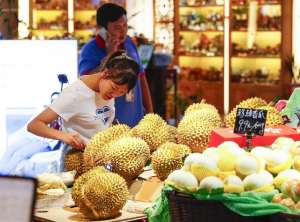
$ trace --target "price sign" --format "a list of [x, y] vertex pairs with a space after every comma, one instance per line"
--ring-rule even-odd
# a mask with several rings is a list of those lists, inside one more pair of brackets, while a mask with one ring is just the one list
[[255, 135], [264, 135], [264, 131], [267, 115], [267, 110], [258, 109], [238, 108], [237, 110], [235, 123], [234, 128], [234, 133], [240, 134]]

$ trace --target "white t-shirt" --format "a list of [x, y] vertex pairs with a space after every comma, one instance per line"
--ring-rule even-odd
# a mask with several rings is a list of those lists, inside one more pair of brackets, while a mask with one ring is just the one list
[[68, 132], [77, 132], [82, 136], [86, 143], [90, 140], [92, 136], [98, 132], [108, 128], [111, 124], [115, 116], [114, 99], [109, 100], [105, 100], [101, 98], [97, 100], [98, 106], [96, 106], [96, 93], [91, 89], [83, 82], [81, 80], [77, 80], [77, 81], [73, 83], [62, 91], [62, 92], [54, 101], [49, 107], [60, 116], [64, 120], [63, 127], [63, 131]]

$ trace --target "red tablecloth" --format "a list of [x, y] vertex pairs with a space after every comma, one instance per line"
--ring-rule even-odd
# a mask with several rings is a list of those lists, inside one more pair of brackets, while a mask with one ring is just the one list
[[[289, 137], [295, 140], [300, 140], [300, 133], [298, 133], [296, 129], [283, 125], [279, 126], [278, 126], [271, 128], [266, 128], [265, 131], [264, 136], [255, 136], [252, 140], [252, 146], [268, 146], [272, 144], [278, 137]], [[246, 145], [246, 137], [242, 135], [233, 133], [233, 128], [219, 128], [212, 131], [209, 142], [208, 147], [216, 147], [220, 144], [225, 141], [233, 141], [237, 143], [241, 147], [245, 147]]]

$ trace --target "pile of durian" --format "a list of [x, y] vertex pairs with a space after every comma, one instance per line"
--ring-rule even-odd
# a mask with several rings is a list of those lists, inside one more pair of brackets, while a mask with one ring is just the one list
[[269, 127], [275, 126], [283, 124], [283, 120], [281, 115], [280, 114], [280, 113], [276, 108], [269, 104], [264, 100], [258, 97], [253, 97], [248, 99], [247, 99], [238, 104], [235, 108], [233, 108], [231, 112], [226, 116], [225, 121], [226, 127], [234, 127], [235, 120], [236, 118], [236, 114], [237, 108], [248, 108], [259, 109], [263, 109], [268, 111], [267, 115], [266, 126]]
[[175, 170], [168, 175], [164, 183], [170, 185], [183, 192], [187, 191], [191, 192], [206, 188], [209, 192], [215, 189], [224, 189], [224, 192], [231, 193], [239, 193], [247, 191], [260, 192], [268, 192], [277, 189], [280, 193], [273, 198], [273, 202], [282, 204], [293, 209], [300, 209], [300, 141], [294, 141], [293, 139], [285, 137], [278, 137], [270, 147], [255, 147], [249, 152], [241, 148], [235, 142], [227, 141], [220, 144], [217, 148], [213, 147], [207, 149], [202, 153], [192, 153], [187, 156], [183, 162], [182, 168]]
[[[127, 197], [126, 189], [120, 184], [125, 184], [129, 185], [143, 170], [147, 162], [151, 160], [152, 167], [159, 179], [165, 180], [172, 171], [179, 169], [183, 166], [185, 157], [193, 152], [201, 152], [206, 148], [210, 134], [212, 130], [221, 126], [222, 122], [218, 111], [214, 106], [204, 103], [197, 103], [192, 105], [186, 110], [183, 118], [180, 122], [178, 128], [167, 124], [158, 114], [147, 114], [133, 129], [123, 124], [115, 125], [107, 129], [96, 134], [87, 145], [84, 152], [72, 150], [66, 153], [65, 158], [65, 166], [66, 170], [76, 170], [77, 174], [72, 194], [75, 203], [86, 217], [93, 219], [102, 219], [116, 216], [125, 203], [124, 199]], [[113, 193], [116, 197], [108, 199]], [[120, 186], [123, 187], [120, 194]], [[119, 207], [113, 208], [114, 204]], [[104, 209], [104, 205], [109, 206]]]

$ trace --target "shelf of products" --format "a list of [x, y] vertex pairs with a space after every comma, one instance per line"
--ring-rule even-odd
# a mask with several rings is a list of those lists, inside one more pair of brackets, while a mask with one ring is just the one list
[[47, 1], [33, 0], [32, 5], [32, 25], [31, 23], [32, 31], [32, 38], [39, 39], [56, 39], [63, 38], [68, 35], [68, 0], [55, 0]]
[[[87, 42], [90, 38], [94, 37], [97, 32], [96, 17], [96, 11], [100, 5], [108, 2], [112, 2], [126, 7], [125, 0], [106, 0], [101, 1], [83, 0], [79, 0], [73, 1], [73, 6], [68, 5], [69, 0], [31, 0], [32, 2], [30, 10], [30, 14], [32, 15], [31, 32], [30, 38], [39, 39], [57, 39], [74, 38], [79, 40], [79, 45], [82, 45]], [[68, 13], [70, 7], [74, 9], [74, 23], [67, 23], [73, 20]]]
[[[223, 53], [224, 41], [223, 37], [224, 27], [224, 1], [213, 0], [203, 1], [180, 0], [178, 7], [178, 33], [176, 33], [179, 47], [176, 51], [177, 60], [181, 69], [179, 81], [179, 88], [178, 95], [180, 101], [187, 101], [181, 103], [187, 105], [190, 103], [200, 101], [203, 97], [209, 103], [214, 104], [221, 111], [223, 106], [223, 101], [217, 99], [216, 94], [219, 98], [223, 93]], [[183, 106], [179, 110], [180, 113], [186, 108]], [[212, 90], [216, 91], [219, 93], [212, 93]]]
[[[223, 58], [225, 52], [229, 56], [229, 82], [230, 96], [230, 109], [243, 99], [253, 96], [258, 96], [270, 101], [274, 99], [277, 95], [284, 96], [284, 87], [289, 81], [284, 67], [285, 59], [291, 55], [291, 19], [290, 14], [292, 10], [291, 0], [284, 1], [278, 0], [232, 0], [228, 1], [206, 0], [177, 0], [176, 13], [175, 44], [179, 46], [175, 50], [176, 61], [181, 69], [179, 84], [179, 95], [188, 101], [192, 98], [198, 101], [203, 99], [216, 106], [222, 113], [223, 107], [224, 62]], [[224, 43], [224, 4], [229, 4], [230, 9], [229, 20], [229, 37]], [[184, 90], [187, 85], [191, 88], [187, 94]], [[230, 50], [224, 52], [224, 45]], [[217, 95], [215, 97], [209, 94]]]
[[83, 44], [93, 37], [96, 33], [96, 13], [97, 9], [100, 5], [100, 1], [93, 4], [94, 1], [78, 0], [74, 2], [74, 34], [75, 38], [79, 40], [80, 44]]
[[[282, 23], [282, 7], [279, 1], [261, 1], [251, 2], [243, 0], [232, 1], [231, 13], [232, 17], [231, 42], [231, 71], [230, 104], [230, 108], [234, 107], [240, 101], [250, 95], [260, 96], [267, 100], [271, 100], [282, 92], [280, 84], [282, 68], [282, 35], [281, 31]], [[268, 88], [273, 94], [264, 92]], [[257, 90], [260, 88], [265, 90]]]

